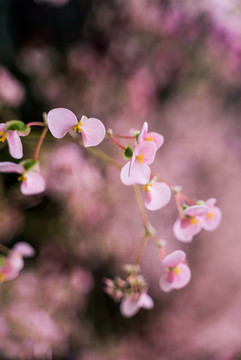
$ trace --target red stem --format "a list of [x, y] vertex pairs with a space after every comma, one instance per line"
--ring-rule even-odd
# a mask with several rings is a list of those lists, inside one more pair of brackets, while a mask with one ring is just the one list
[[196, 203], [191, 199], [189, 197], [182, 193], [182, 198], [183, 196], [184, 201], [191, 205], [196, 205]]
[[25, 125], [28, 126], [40, 126], [44, 127], [47, 125], [45, 123], [41, 122], [31, 122]]
[[127, 136], [121, 135], [113, 134], [111, 135], [118, 138], [129, 139], [134, 139], [137, 137], [133, 136]]
[[124, 150], [125, 150], [125, 147], [120, 144], [113, 136], [114, 135], [110, 135], [110, 139], [120, 148]]
[[45, 137], [48, 130], [48, 129], [46, 126], [43, 130], [38, 142], [37, 146], [35, 150], [34, 156], [34, 160], [37, 160], [39, 155], [39, 152], [40, 150]]

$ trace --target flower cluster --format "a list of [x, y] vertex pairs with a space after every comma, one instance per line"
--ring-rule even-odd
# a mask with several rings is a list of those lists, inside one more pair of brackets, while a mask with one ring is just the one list
[[121, 313], [124, 317], [132, 317], [142, 308], [148, 309], [152, 309], [154, 305], [152, 298], [147, 294], [148, 287], [143, 276], [139, 274], [140, 270], [139, 266], [131, 265], [125, 265], [125, 269], [126, 273], [122, 278], [118, 277], [114, 279], [116, 280], [106, 279], [104, 280], [105, 288], [106, 293], [112, 297], [116, 301], [121, 301], [120, 309]]
[[150, 166], [154, 161], [157, 150], [162, 146], [164, 139], [162, 135], [155, 132], [148, 132], [148, 125], [146, 121], [138, 135], [137, 132], [137, 143], [134, 150], [131, 149], [132, 157], [122, 168], [120, 175], [122, 183], [126, 185], [130, 185], [139, 184], [143, 185], [142, 188], [145, 194], [145, 198], [144, 202], [147, 209], [152, 210], [157, 210], [167, 205], [171, 197], [171, 191], [168, 185], [164, 182], [160, 182], [156, 176], [152, 176]]
[[[148, 131], [148, 125], [145, 121], [140, 131], [136, 131], [134, 135], [129, 136], [121, 135], [114, 135], [110, 128], [107, 133], [108, 137], [119, 147], [123, 150], [123, 157], [127, 161], [123, 167], [101, 151], [94, 152], [97, 156], [121, 169], [120, 178], [123, 184], [129, 186], [134, 185], [136, 198], [144, 226], [141, 245], [133, 265], [125, 265], [125, 276], [105, 280], [105, 290], [115, 301], [121, 301], [120, 309], [122, 316], [129, 317], [135, 315], [142, 308], [150, 309], [155, 305], [152, 299], [147, 293], [148, 287], [144, 278], [140, 273], [139, 264], [148, 239], [154, 242], [160, 253], [161, 262], [160, 267], [161, 272], [160, 287], [163, 291], [167, 292], [173, 289], [180, 289], [187, 285], [191, 278], [191, 272], [186, 260], [185, 251], [177, 250], [170, 253], [166, 247], [166, 242], [159, 240], [156, 236], [156, 230], [149, 221], [146, 210], [155, 211], [161, 209], [169, 203], [172, 193], [174, 193], [178, 212], [178, 218], [174, 224], [173, 231], [176, 238], [183, 242], [190, 242], [201, 229], [212, 231], [216, 229], [220, 223], [222, 216], [221, 210], [216, 206], [216, 199], [211, 198], [206, 201], [194, 201], [182, 192], [181, 188], [161, 179], [151, 171], [151, 166], [154, 162], [157, 150], [163, 145], [164, 139], [161, 134]], [[20, 136], [27, 136], [30, 132], [30, 127], [38, 125], [44, 128], [36, 148], [33, 159], [26, 159], [17, 164], [9, 161], [0, 163], [0, 171], [5, 173], [12, 172], [18, 174], [18, 179], [21, 183], [20, 190], [23, 195], [32, 195], [41, 193], [46, 189], [45, 180], [40, 173], [38, 155], [48, 129], [55, 138], [60, 139], [68, 134], [78, 143], [87, 148], [98, 145], [104, 140], [106, 133], [104, 125], [99, 119], [82, 116], [79, 121], [73, 112], [64, 108], [56, 108], [44, 115], [44, 123], [30, 123], [26, 125], [20, 121], [10, 121], [5, 124], [0, 124], [0, 142], [8, 142], [10, 154], [19, 160], [23, 155], [22, 146]], [[30, 256], [34, 254], [33, 250], [27, 243], [18, 243], [10, 252], [6, 258], [1, 257], [0, 276], [1, 281], [15, 278], [23, 266], [23, 256]], [[124, 139], [132, 139], [134, 143], [133, 149], [128, 143], [124, 146], [118, 142], [117, 137]], [[144, 194], [144, 201], [139, 191], [139, 184]], [[78, 135], [82, 134], [82, 141]]]
[[[173, 229], [175, 236], [177, 239], [183, 242], [190, 242], [193, 240], [193, 236], [199, 233], [203, 229], [208, 231], [212, 231], [216, 229], [219, 225], [221, 221], [222, 215], [221, 211], [216, 205], [216, 199], [210, 197], [206, 202], [202, 201], [198, 201], [195, 205], [187, 206], [185, 203], [180, 209], [179, 217], [174, 224]], [[177, 203], [181, 198], [179, 193], [177, 197]]]

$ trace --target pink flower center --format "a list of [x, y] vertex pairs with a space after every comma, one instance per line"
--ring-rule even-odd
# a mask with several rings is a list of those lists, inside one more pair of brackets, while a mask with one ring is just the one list
[[6, 276], [2, 271], [0, 274], [0, 283], [1, 283], [5, 280]]
[[153, 141], [153, 137], [151, 136], [147, 138], [144, 139], [147, 141]]
[[27, 180], [27, 176], [26, 178], [25, 173], [21, 174], [17, 179], [19, 182], [23, 182]]
[[5, 142], [6, 138], [6, 133], [1, 131], [0, 132], [0, 142]]
[[183, 272], [183, 269], [182, 268], [178, 268], [178, 266], [175, 266], [172, 270], [176, 276], [177, 275], [178, 275]]
[[74, 132], [79, 133], [82, 131], [82, 128], [81, 128], [83, 124], [82, 124], [80, 120], [78, 123], [74, 128]]
[[212, 218], [214, 217], [214, 213], [210, 212], [206, 213], [206, 216], [211, 219]]
[[148, 187], [152, 187], [152, 184], [148, 183], [150, 184], [147, 184], [142, 187], [143, 191], [148, 192], [150, 192], [150, 188]]
[[135, 157], [139, 160], [139, 163], [142, 163], [144, 160], [144, 154], [142, 154], [140, 155]]
[[189, 219], [191, 225], [198, 225], [199, 223], [199, 222], [194, 216]]

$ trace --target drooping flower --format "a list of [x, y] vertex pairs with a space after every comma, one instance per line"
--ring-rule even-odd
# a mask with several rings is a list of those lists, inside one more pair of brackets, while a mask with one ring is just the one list
[[0, 162], [0, 172], [7, 173], [16, 173], [21, 175], [17, 179], [21, 182], [20, 190], [23, 195], [32, 195], [40, 193], [45, 190], [45, 182], [43, 178], [38, 171], [39, 171], [38, 162], [30, 159], [20, 162], [22, 163], [18, 164], [11, 162]]
[[72, 130], [77, 133], [81, 133], [83, 138], [83, 142], [85, 147], [95, 146], [99, 144], [103, 141], [106, 132], [103, 123], [99, 120], [95, 118], [87, 118], [86, 116], [82, 116], [81, 120], [79, 121], [73, 112], [67, 109], [63, 108], [56, 108], [51, 110], [48, 114], [47, 118], [48, 124], [49, 129], [53, 136], [59, 139], [65, 136], [68, 132]]
[[152, 298], [151, 298], [145, 291], [140, 294], [133, 294], [129, 296], [122, 299], [120, 306], [120, 311], [123, 316], [128, 318], [133, 316], [142, 308], [148, 309], [152, 309], [154, 307], [154, 303]]
[[188, 284], [191, 278], [191, 273], [190, 269], [186, 263], [184, 263], [186, 256], [185, 252], [180, 250], [176, 250], [165, 257], [162, 262], [162, 269], [163, 273], [160, 279], [160, 286], [163, 291], [167, 292], [173, 289], [178, 289], [182, 288]]
[[148, 181], [142, 188], [145, 193], [145, 197], [144, 202], [146, 208], [153, 211], [158, 210], [163, 207], [167, 205], [171, 198], [171, 191], [169, 187], [166, 183], [162, 182], [158, 182], [154, 177], [151, 181], [150, 178]]
[[34, 256], [35, 252], [32, 246], [25, 242], [20, 242], [15, 244], [13, 248], [9, 253], [6, 258], [1, 257], [0, 266], [0, 280], [1, 282], [9, 280], [11, 280], [17, 277], [21, 269], [23, 268], [24, 264], [23, 257], [30, 257]]
[[156, 150], [157, 150], [162, 146], [164, 142], [164, 138], [161, 134], [154, 132], [148, 132], [148, 123], [146, 122], [145, 121], [140, 132], [138, 136], [138, 144], [139, 144], [145, 141], [150, 141], [154, 142], [156, 146]]
[[0, 103], [6, 103], [7, 105], [14, 106], [14, 107], [18, 106], [23, 102], [25, 94], [25, 91], [22, 85], [6, 68], [1, 65], [0, 68]]
[[4, 142], [7, 141], [9, 149], [11, 156], [17, 159], [19, 159], [23, 157], [23, 149], [22, 144], [20, 138], [20, 136], [26, 136], [28, 135], [30, 131], [30, 127], [26, 126], [23, 122], [15, 120], [14, 121], [10, 121], [5, 123], [0, 123], [0, 142]]
[[131, 185], [138, 184], [145, 185], [147, 182], [146, 178], [150, 178], [150, 169], [148, 165], [152, 164], [154, 160], [156, 152], [156, 145], [152, 142], [143, 142], [138, 144], [133, 152], [131, 160], [126, 163], [122, 168], [120, 175], [122, 183], [126, 185]]
[[214, 198], [209, 198], [205, 203], [205, 204], [208, 208], [208, 211], [199, 218], [202, 228], [208, 231], [214, 231], [219, 225], [221, 221], [222, 217], [222, 213], [220, 209], [216, 206], [215, 207], [216, 201], [216, 199]]
[[200, 221], [201, 216], [202, 216], [208, 212], [208, 206], [204, 205], [193, 205], [189, 207], [188, 207], [183, 211], [182, 215], [178, 218], [174, 224], [173, 229], [174, 234], [177, 239], [183, 242], [191, 242], [193, 238], [193, 236], [197, 234], [201, 231], [202, 227], [201, 220]]

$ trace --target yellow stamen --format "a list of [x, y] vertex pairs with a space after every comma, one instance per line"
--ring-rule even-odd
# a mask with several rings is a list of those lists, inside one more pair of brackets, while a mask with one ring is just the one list
[[147, 184], [142, 187], [143, 191], [147, 192], [151, 192], [150, 191], [149, 187], [152, 187], [152, 184]]
[[153, 137], [151, 135], [149, 138], [145, 138], [146, 141], [153, 141]]
[[199, 222], [195, 217], [191, 217], [190, 220], [189, 220], [192, 225], [198, 225], [199, 223]]
[[136, 157], [139, 161], [139, 163], [142, 163], [144, 160], [144, 154], [143, 154], [139, 156], [136, 156]]
[[213, 218], [214, 217], [214, 213], [209, 212], [205, 214], [209, 217], [207, 218]]
[[6, 277], [4, 273], [2, 271], [0, 274], [0, 283], [4, 282], [4, 281]]
[[74, 128], [74, 132], [80, 133], [82, 130], [81, 128], [83, 124], [82, 124], [80, 120], [78, 123]]
[[182, 268], [178, 268], [176, 265], [172, 270], [176, 276], [177, 275], [179, 275], [182, 271], [183, 273], [183, 269]]
[[6, 133], [1, 131], [0, 132], [0, 142], [5, 142], [6, 138]]
[[19, 182], [23, 182], [27, 180], [27, 176], [26, 178], [25, 173], [24, 173], [17, 178], [17, 179]]

